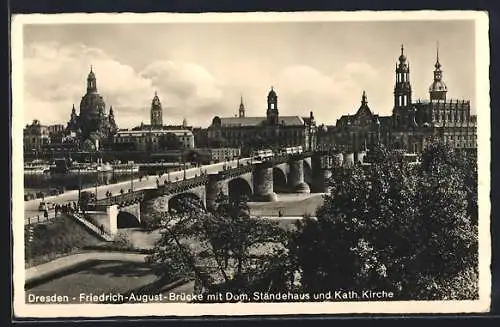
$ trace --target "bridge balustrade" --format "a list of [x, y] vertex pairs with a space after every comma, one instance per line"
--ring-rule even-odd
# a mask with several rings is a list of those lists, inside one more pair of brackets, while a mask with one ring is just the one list
[[250, 172], [254, 170], [254, 166], [252, 165], [240, 165], [240, 166], [223, 171], [218, 172], [218, 178], [219, 180], [223, 180], [229, 178], [234, 177]]
[[199, 186], [204, 185], [208, 182], [208, 177], [205, 175], [199, 176], [189, 179], [183, 180], [173, 183], [167, 183], [159, 187], [157, 191], [157, 195], [165, 195], [182, 192]]
[[[157, 190], [149, 190], [153, 196], [158, 196], [184, 192], [193, 188], [205, 185], [208, 181], [208, 176], [206, 175], [196, 176], [196, 177], [162, 185]], [[130, 193], [126, 193], [98, 200], [88, 205], [96, 207], [105, 207], [111, 205], [117, 204], [121, 206], [138, 202], [144, 200], [146, 196], [145, 190], [138, 190]], [[284, 163], [291, 159], [301, 159], [309, 157], [314, 153], [310, 152], [304, 152], [299, 154], [291, 154], [276, 155], [264, 161], [264, 164], [270, 165], [270, 166]], [[218, 179], [221, 180], [234, 177], [251, 172], [255, 169], [255, 165], [251, 164], [249, 165], [242, 165], [218, 173]], [[329, 153], [329, 151], [314, 151], [317, 153]]]
[[145, 195], [144, 191], [142, 190], [137, 190], [139, 191], [135, 191], [114, 196], [108, 198], [100, 199], [93, 203], [96, 206], [107, 206], [116, 204], [129, 203], [135, 203], [144, 199]]

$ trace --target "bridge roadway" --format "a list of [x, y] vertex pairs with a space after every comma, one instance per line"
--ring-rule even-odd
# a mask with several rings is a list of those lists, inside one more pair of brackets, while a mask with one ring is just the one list
[[[138, 178], [133, 180], [133, 189], [134, 191], [151, 188], [156, 188], [157, 177], [161, 185], [168, 180], [174, 182], [177, 180], [182, 180], [184, 177], [184, 170], [179, 170], [165, 174], [160, 177], [154, 176], [143, 177], [140, 182]], [[202, 171], [205, 173], [216, 173], [223, 170], [224, 165], [233, 168], [237, 167], [238, 162], [244, 165], [251, 161], [251, 158], [242, 158], [242, 159], [208, 165], [186, 169], [186, 179], [191, 179], [196, 175], [200, 175]], [[102, 185], [97, 187], [97, 195], [98, 199], [105, 198], [105, 194], [108, 190], [114, 195], [119, 195], [122, 188], [126, 193], [130, 189], [132, 182], [129, 180], [114, 184]], [[45, 198], [45, 202], [51, 202], [57, 204], [64, 204], [70, 202], [76, 202], [78, 199], [78, 190], [72, 190], [55, 196], [50, 196]], [[42, 199], [34, 199], [36, 200], [25, 201], [24, 217], [27, 222], [27, 218], [33, 217], [43, 214], [37, 209]], [[95, 193], [96, 189], [95, 186], [81, 190]]]

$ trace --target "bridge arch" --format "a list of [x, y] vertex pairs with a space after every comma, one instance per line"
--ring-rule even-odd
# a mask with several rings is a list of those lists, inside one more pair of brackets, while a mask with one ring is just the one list
[[287, 176], [283, 169], [282, 169], [278, 167], [273, 167], [273, 188], [275, 192], [282, 193], [287, 191]]
[[246, 179], [239, 177], [233, 179], [228, 182], [228, 190], [229, 196], [232, 200], [236, 200], [242, 196], [246, 196], [249, 200], [253, 194], [251, 185], [250, 184]]
[[189, 206], [198, 206], [205, 210], [204, 202], [197, 194], [189, 192], [185, 192], [187, 193], [182, 193], [175, 195], [168, 200], [168, 208], [169, 212], [181, 212], [190, 211]]
[[309, 161], [308, 160], [304, 160], [303, 166], [304, 172], [304, 182], [311, 186], [313, 178], [313, 174], [311, 165]]
[[130, 228], [139, 227], [141, 226], [139, 218], [133, 214], [127, 211], [119, 211], [117, 215], [117, 228]]

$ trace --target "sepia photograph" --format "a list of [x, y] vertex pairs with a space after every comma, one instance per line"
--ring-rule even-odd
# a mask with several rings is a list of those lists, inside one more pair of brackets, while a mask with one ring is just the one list
[[14, 314], [18, 317], [65, 317], [247, 315], [488, 312], [490, 304], [490, 124], [488, 14], [483, 12], [465, 11], [365, 12], [340, 12], [177, 14], [46, 14], [14, 15], [12, 22], [12, 198]]

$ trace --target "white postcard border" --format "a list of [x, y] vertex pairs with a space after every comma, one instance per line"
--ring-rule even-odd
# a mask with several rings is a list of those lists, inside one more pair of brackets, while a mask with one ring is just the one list
[[[486, 12], [462, 11], [431, 11], [391, 12], [359, 11], [357, 12], [311, 12], [289, 13], [224, 13], [178, 14], [161, 13], [139, 14], [127, 13], [117, 14], [35, 14], [14, 16], [11, 24], [12, 74], [12, 192], [13, 263], [14, 311], [16, 317], [37, 317], [41, 318], [68, 317], [153, 316], [252, 315], [323, 314], [342, 313], [352, 314], [369, 313], [407, 314], [414, 313], [459, 313], [488, 312], [490, 305], [491, 282], [490, 197], [490, 120], [488, 16]], [[325, 21], [385, 21], [389, 20], [474, 20], [476, 27], [476, 81], [478, 153], [479, 250], [479, 301], [412, 301], [282, 303], [188, 304], [172, 303], [156, 304], [26, 304], [24, 286], [25, 277], [24, 260], [24, 224], [23, 179], [23, 92], [23, 24], [119, 23], [157, 23], [228, 22]]]

